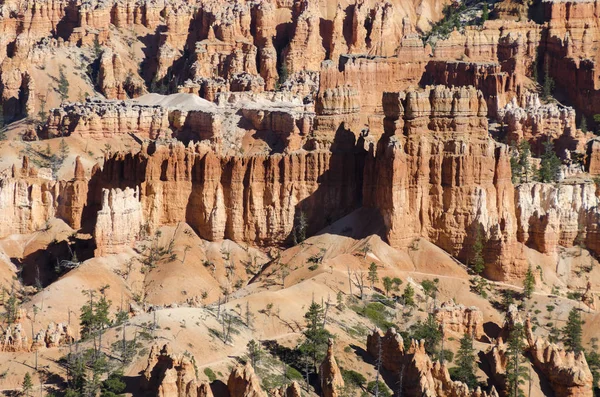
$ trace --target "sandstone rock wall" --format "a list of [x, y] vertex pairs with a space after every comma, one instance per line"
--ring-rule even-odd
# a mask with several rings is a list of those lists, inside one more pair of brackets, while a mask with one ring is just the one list
[[60, 108], [52, 109], [46, 124], [41, 132], [40, 136], [44, 138], [73, 135], [98, 139], [122, 134], [133, 133], [142, 138], [153, 139], [170, 135], [168, 113], [165, 108], [158, 106], [145, 106], [130, 102], [116, 101], [88, 100], [85, 104], [77, 103], [67, 104]]
[[70, 181], [56, 181], [52, 175], [52, 171], [48, 169], [37, 169], [29, 165], [28, 157], [24, 157], [22, 168], [13, 167], [0, 176], [0, 237], [5, 237], [11, 234], [26, 234], [42, 229], [49, 220], [55, 217], [63, 219], [70, 227], [78, 229], [81, 225], [82, 213], [87, 200], [88, 187], [85, 177], [81, 175], [82, 168], [78, 158], [76, 162], [76, 178]]

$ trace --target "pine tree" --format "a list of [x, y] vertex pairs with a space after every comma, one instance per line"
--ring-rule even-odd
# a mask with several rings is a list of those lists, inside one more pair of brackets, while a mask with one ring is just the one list
[[554, 79], [550, 76], [549, 71], [548, 64], [545, 65], [544, 74], [544, 80], [542, 88], [542, 98], [546, 100], [550, 99], [554, 90], [555, 84]]
[[3, 290], [3, 294], [8, 294], [8, 299], [4, 302], [5, 316], [6, 321], [9, 325], [17, 321], [18, 314], [19, 310], [19, 301], [17, 297], [14, 287], [12, 287], [10, 292], [5, 289]]
[[303, 332], [305, 340], [300, 347], [300, 352], [310, 358], [314, 367], [324, 358], [328, 344], [328, 341], [331, 335], [324, 327], [324, 311], [322, 306], [313, 301], [304, 316], [307, 324], [307, 329]]
[[519, 145], [519, 159], [518, 159], [521, 172], [520, 178], [520, 182], [526, 181], [525, 183], [529, 182], [529, 176], [531, 172], [531, 166], [530, 162], [531, 152], [531, 148], [529, 142], [523, 139]]
[[489, 9], [487, 1], [485, 2], [484, 2], [482, 10], [482, 16], [481, 18], [482, 24], [489, 19]]
[[403, 301], [405, 306], [415, 306], [414, 295], [415, 294], [414, 289], [411, 284], [407, 284], [403, 293], [402, 298], [403, 296]]
[[587, 125], [587, 121], [585, 115], [582, 115], [579, 128], [582, 132], [587, 133], [588, 131]]
[[485, 269], [485, 261], [483, 257], [483, 250], [484, 246], [482, 233], [478, 227], [475, 236], [475, 241], [473, 245], [473, 257], [471, 265], [471, 269], [475, 274], [480, 275]]
[[442, 339], [442, 334], [438, 322], [433, 314], [429, 313], [426, 322], [419, 321], [410, 328], [411, 332], [411, 338], [417, 340], [424, 340], [426, 352], [431, 355], [436, 359], [441, 359], [442, 353], [439, 348], [438, 348]]
[[59, 158], [61, 162], [62, 163], [68, 156], [69, 152], [69, 148], [64, 139], [61, 139], [61, 141], [59, 147]]
[[460, 341], [460, 347], [457, 353], [456, 361], [455, 362], [457, 366], [453, 371], [453, 379], [465, 383], [471, 389], [476, 389], [478, 382], [475, 372], [475, 365], [476, 361], [475, 350], [473, 346], [473, 340], [472, 336], [468, 334], [464, 334]]
[[540, 169], [538, 170], [538, 174], [540, 181], [546, 183], [555, 182], [558, 180], [561, 162], [559, 158], [556, 155], [553, 149], [553, 145], [550, 141], [544, 142], [545, 151], [541, 158]]
[[31, 392], [33, 388], [33, 382], [29, 372], [27, 372], [24, 377], [24, 379], [22, 385], [22, 390], [24, 395], [29, 396], [31, 395]]
[[385, 276], [387, 277], [383, 277], [382, 282], [383, 282], [383, 286], [386, 293], [386, 296], [389, 296], [389, 294], [393, 286], [393, 282], [391, 277]]
[[572, 352], [578, 353], [583, 350], [582, 341], [582, 329], [583, 321], [581, 317], [580, 313], [578, 309], [574, 307], [569, 313], [568, 319], [564, 329], [563, 330], [564, 337], [563, 338], [563, 342], [569, 351], [574, 351]]
[[379, 280], [377, 266], [374, 262], [371, 262], [370, 266], [369, 267], [368, 279], [370, 283], [371, 287], [372, 290], [374, 286]]
[[532, 270], [531, 265], [529, 265], [525, 277], [523, 284], [524, 282], [524, 293], [527, 299], [531, 298], [535, 285], [535, 277]]
[[66, 102], [64, 101], [68, 100], [69, 94], [69, 87], [70, 85], [68, 79], [67, 79], [62, 66], [59, 67], [59, 72], [58, 85], [57, 90], [61, 99], [61, 102]]
[[254, 370], [256, 370], [256, 367], [260, 361], [260, 360], [262, 356], [262, 350], [261, 352], [260, 344], [253, 339], [248, 342], [247, 346], [248, 352], [248, 356], [251, 364]]
[[521, 385], [525, 383], [525, 379], [527, 378], [526, 367], [523, 365], [525, 361], [523, 354], [524, 346], [524, 328], [522, 324], [515, 324], [509, 335], [507, 353], [507, 367], [506, 374], [508, 390], [508, 396], [515, 397], [520, 397], [525, 395], [520, 388]]

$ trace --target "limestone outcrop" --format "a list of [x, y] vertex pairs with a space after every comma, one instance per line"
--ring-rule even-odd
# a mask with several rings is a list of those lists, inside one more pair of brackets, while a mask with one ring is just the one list
[[537, 94], [528, 94], [523, 100], [523, 106], [518, 106], [515, 98], [504, 108], [498, 112], [500, 120], [504, 123], [508, 141], [517, 141], [526, 140], [530, 142], [534, 154], [541, 155], [544, 151], [543, 143], [549, 140], [553, 142], [555, 149], [563, 158], [567, 156], [567, 151], [584, 151], [585, 135], [576, 129], [575, 112], [573, 108], [561, 107], [556, 104], [548, 104], [542, 105]]
[[58, 347], [68, 345], [75, 342], [75, 334], [69, 325], [61, 323], [58, 324], [50, 323], [45, 330], [40, 330], [35, 336], [31, 348], [33, 350]]
[[440, 307], [436, 308], [434, 311], [435, 318], [442, 328], [444, 333], [444, 337], [447, 337], [450, 332], [461, 336], [465, 334], [471, 335], [473, 338], [478, 339], [484, 335], [483, 324], [483, 313], [475, 306], [467, 307], [455, 303], [451, 301], [447, 301], [442, 303]]
[[201, 392], [205, 395], [211, 389], [198, 383], [193, 364], [190, 358], [183, 356], [174, 355], [169, 344], [165, 344], [161, 349], [158, 345], [153, 345], [149, 355], [147, 365], [142, 374], [142, 380], [141, 384], [142, 390], [166, 397], [178, 397], [182, 396], [187, 397], [197, 396]]
[[94, 138], [98, 139], [122, 134], [133, 133], [142, 138], [155, 139], [161, 137], [170, 136], [168, 113], [165, 108], [158, 106], [152, 106], [140, 105], [132, 102], [97, 100], [88, 99], [86, 103], [75, 103], [67, 104], [60, 108], [52, 109], [47, 122], [39, 135], [43, 138], [49, 138], [59, 136], [77, 135], [87, 138]]
[[8, 325], [0, 336], [0, 352], [10, 352], [29, 351], [30, 347], [29, 344], [29, 340], [21, 324], [17, 323], [18, 324]]

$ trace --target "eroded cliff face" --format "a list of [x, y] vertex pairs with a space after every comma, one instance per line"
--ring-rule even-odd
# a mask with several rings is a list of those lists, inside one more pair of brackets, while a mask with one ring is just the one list
[[[13, 167], [10, 171], [6, 171], [0, 178], [0, 237], [5, 237], [11, 234], [27, 234], [42, 229], [50, 219], [57, 217], [62, 219], [75, 229], [80, 227], [83, 207], [87, 198], [87, 182], [80, 177], [69, 181], [56, 181], [50, 169], [37, 169], [29, 164], [28, 158], [24, 156], [22, 168]], [[76, 170], [82, 170], [80, 162]]]
[[98, 188], [138, 188], [144, 222], [152, 232], [160, 226], [187, 222], [204, 238], [212, 241], [226, 238], [261, 245], [282, 243], [291, 240], [294, 229], [302, 216], [308, 225], [307, 234], [313, 233], [360, 206], [362, 190], [361, 185], [364, 153], [360, 149], [337, 152], [299, 152], [287, 155], [240, 157], [222, 157], [210, 152], [202, 151], [201, 146], [184, 147], [181, 143], [168, 146], [144, 147], [138, 155], [118, 153], [106, 159], [104, 168], [91, 183]]
[[486, 235], [486, 275], [493, 279], [503, 279], [521, 276], [527, 270], [516, 246], [517, 221], [514, 210], [514, 189], [511, 182], [508, 148], [492, 140], [487, 133], [487, 107], [482, 94], [473, 88], [447, 88], [438, 86], [419, 91], [385, 94], [384, 99], [386, 135], [380, 140], [374, 161], [368, 164], [365, 176], [365, 204], [380, 209], [388, 231], [387, 237], [392, 245], [407, 247], [416, 237], [424, 237], [456, 256], [464, 260], [470, 257], [469, 249], [478, 229]]
[[589, 249], [597, 253], [600, 248], [598, 225], [600, 214], [598, 210], [599, 199], [596, 193], [596, 186], [592, 183], [557, 184], [525, 183], [515, 187], [515, 201], [518, 224], [518, 240], [542, 252], [556, 252], [558, 246], [570, 247], [582, 243]]

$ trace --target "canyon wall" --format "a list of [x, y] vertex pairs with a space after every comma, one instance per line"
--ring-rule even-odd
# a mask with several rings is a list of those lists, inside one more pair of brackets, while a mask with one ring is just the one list
[[[348, 151], [332, 152], [301, 152], [285, 155], [242, 157], [221, 157], [211, 152], [201, 152], [201, 146], [184, 147], [182, 143], [168, 146], [146, 146], [137, 154], [115, 154], [106, 159], [103, 170], [90, 182], [97, 188], [138, 188], [144, 220], [150, 230], [156, 230], [159, 226], [187, 222], [204, 238], [210, 240], [230, 239], [258, 244], [278, 244], [291, 240], [293, 231], [302, 216], [308, 223], [307, 233], [313, 233], [360, 206], [362, 194], [362, 172], [365, 153], [351, 145]], [[90, 203], [91, 208], [100, 208], [101, 202]], [[99, 191], [92, 197], [101, 197]]]
[[437, 86], [418, 91], [385, 94], [383, 102], [386, 115], [385, 124], [385, 135], [379, 142], [375, 159], [368, 163], [365, 172], [365, 204], [381, 211], [387, 230], [387, 238], [392, 246], [407, 247], [415, 238], [425, 237], [461, 260], [467, 260], [471, 255], [470, 248], [473, 244], [477, 229], [484, 233], [486, 241], [486, 275], [494, 280], [522, 276], [527, 267], [516, 246], [517, 222], [514, 209], [514, 190], [511, 180], [508, 148], [492, 140], [487, 133], [487, 106], [483, 95], [473, 88], [448, 88]]

